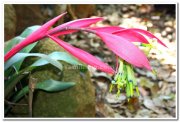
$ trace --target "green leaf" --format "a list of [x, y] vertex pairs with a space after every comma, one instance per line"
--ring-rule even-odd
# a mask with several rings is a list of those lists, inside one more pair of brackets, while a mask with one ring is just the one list
[[[81, 63], [77, 61], [77, 60], [67, 53], [65, 52], [54, 52], [50, 54], [47, 56], [55, 60], [59, 60], [64, 61], [70, 64], [75, 65], [83, 65]], [[40, 59], [33, 64], [34, 65], [39, 65], [37, 66], [41, 65], [45, 65], [49, 63], [47, 60], [44, 59]]]
[[[17, 44], [24, 40], [25, 38], [33, 32], [37, 30], [40, 26], [33, 26], [26, 28], [22, 33], [21, 35], [14, 38], [10, 40], [5, 43], [5, 47], [4, 52], [5, 54]], [[29, 45], [20, 51], [19, 52], [29, 53], [27, 52], [29, 52], [36, 46], [37, 42], [33, 43]], [[14, 64], [14, 66], [18, 72], [24, 60], [24, 58]]]
[[62, 82], [50, 79], [51, 80], [45, 80], [47, 81], [40, 82], [36, 84], [36, 89], [40, 89], [48, 92], [55, 92], [64, 90], [69, 88], [75, 85], [75, 82]]
[[[44, 80], [46, 81], [39, 82], [35, 85], [35, 89], [43, 90], [49, 92], [56, 92], [65, 90], [75, 85], [75, 82], [66, 82], [58, 81], [50, 79], [51, 80]], [[20, 91], [19, 92], [13, 99], [14, 102], [18, 101], [18, 100], [24, 96], [24, 95], [28, 93], [29, 89], [29, 87], [27, 86], [25, 87]]]
[[[40, 53], [18, 53], [15, 55], [5, 63], [5, 65], [4, 69], [6, 70], [17, 62], [20, 61], [25, 58], [31, 56], [41, 57], [42, 58], [50, 63], [61, 70], [62, 70], [62, 64], [59, 62], [55, 60], [54, 60], [47, 55]], [[39, 64], [34, 64], [30, 66], [41, 66], [40, 62]]]
[[36, 26], [31, 26], [27, 28], [22, 32], [20, 36], [25, 38], [26, 37], [30, 34], [35, 31], [41, 27], [40, 25], [34, 25]]
[[5, 54], [13, 47], [20, 42], [26, 38], [20, 37], [22, 36], [18, 36], [16, 37], [15, 37], [12, 39], [6, 42], [5, 41], [5, 45], [4, 54]]

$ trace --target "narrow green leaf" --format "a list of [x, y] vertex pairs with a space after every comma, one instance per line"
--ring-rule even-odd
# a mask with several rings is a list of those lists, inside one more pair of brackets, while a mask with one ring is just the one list
[[5, 54], [13, 47], [20, 42], [26, 38], [20, 37], [22, 36], [18, 36], [16, 37], [15, 37], [12, 39], [6, 42], [5, 43], [4, 54]]
[[[5, 47], [4, 52], [5, 54], [17, 44], [24, 40], [25, 38], [33, 32], [37, 30], [40, 26], [33, 26], [29, 27], [23, 31], [21, 35], [14, 38], [10, 40], [5, 43]], [[35, 43], [33, 43], [29, 45], [20, 51], [20, 52], [27, 53], [31, 51], [35, 46], [37, 43], [36, 41]], [[17, 71], [19, 71], [20, 68], [24, 60], [24, 58], [22, 58], [22, 59], [14, 64], [13, 64]]]
[[40, 28], [42, 26], [36, 25], [35, 26], [31, 26], [25, 29], [20, 35], [20, 36], [25, 38], [26, 37], [33, 32]]
[[130, 90], [130, 85], [128, 81], [127, 80], [126, 87], [126, 95], [128, 99], [131, 95]]
[[133, 85], [132, 81], [130, 82], [129, 83], [130, 95], [132, 98], [133, 94]]
[[[40, 82], [38, 82], [35, 87], [35, 89], [38, 89], [43, 90], [49, 92], [56, 92], [65, 90], [75, 85], [75, 82], [66, 82], [58, 81], [50, 79], [51, 80], [47, 80]], [[13, 99], [14, 102], [16, 102], [26, 94], [28, 93], [29, 87], [27, 86], [25, 87], [20, 91], [18, 93]]]
[[[32, 56], [40, 57], [47, 61], [53, 65], [61, 70], [62, 70], [62, 64], [59, 62], [50, 58], [51, 57], [47, 57], [49, 56], [41, 53], [18, 53], [15, 55], [9, 60], [5, 63], [5, 68], [4, 66], [5, 70], [7, 69], [15, 63], [27, 57]], [[30, 66], [41, 66], [41, 64], [33, 64]]]
[[[65, 52], [54, 52], [50, 54], [47, 56], [55, 60], [59, 60], [64, 61], [70, 64], [75, 65], [83, 65], [81, 63], [77, 61], [77, 60], [67, 53]], [[40, 59], [36, 61], [33, 65], [45, 65], [49, 63], [47, 60], [43, 59]]]
[[121, 59], [119, 59], [119, 65], [120, 63], [118, 72], [122, 77], [123, 73], [123, 69], [124, 61]]
[[128, 81], [133, 81], [133, 75], [131, 70], [132, 70], [130, 65], [128, 64], [126, 64], [127, 72], [127, 77]]
[[69, 88], [75, 85], [75, 82], [62, 82], [50, 79], [51, 80], [45, 80], [47, 81], [40, 82], [37, 84], [36, 85], [36, 89], [40, 89], [48, 92], [55, 92], [64, 90]]

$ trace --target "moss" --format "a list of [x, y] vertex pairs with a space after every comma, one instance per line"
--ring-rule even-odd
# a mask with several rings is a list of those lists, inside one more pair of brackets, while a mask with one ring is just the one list
[[[59, 71], [60, 70], [56, 68], [51, 65], [47, 65], [37, 69], [31, 74], [32, 77], [37, 79], [39, 82], [44, 80], [51, 79], [64, 81], [69, 82], [69, 81], [74, 82], [76, 82], [76, 85], [70, 89], [59, 92], [53, 93], [49, 93], [42, 91], [39, 90], [34, 93], [33, 106], [33, 117], [94, 117], [95, 115], [95, 92], [94, 87], [90, 79], [90, 77], [89, 72], [85, 72], [82, 76], [82, 73], [78, 70], [80, 69], [70, 69], [71, 65], [68, 64], [64, 62], [63, 63], [64, 68], [63, 72]], [[58, 46], [53, 42], [49, 40], [43, 40], [37, 45], [33, 51], [34, 52], [42, 52], [47, 54], [52, 52], [55, 51], [62, 51], [63, 49]], [[28, 116], [27, 110], [27, 106], [23, 107], [15, 106], [12, 111], [22, 117], [26, 112]], [[25, 61], [30, 63], [33, 62], [30, 58]], [[19, 102], [22, 103], [24, 99]], [[20, 113], [23, 113], [23, 115], [20, 115]]]

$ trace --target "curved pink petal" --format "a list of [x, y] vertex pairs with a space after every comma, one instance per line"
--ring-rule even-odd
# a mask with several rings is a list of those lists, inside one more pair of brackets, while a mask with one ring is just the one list
[[97, 32], [96, 34], [103, 40], [110, 50], [111, 50], [117, 55], [129, 63], [135, 66], [140, 67], [144, 67], [148, 69], [149, 70], [151, 70], [151, 67], [147, 58], [144, 53], [133, 44], [129, 41], [128, 41], [122, 37], [107, 33], [103, 32]]
[[122, 37], [127, 39], [128, 41], [135, 42], [149, 43], [146, 38], [137, 32], [133, 31], [129, 29], [124, 29], [120, 30], [112, 33], [114, 34]]
[[102, 71], [109, 73], [114, 74], [115, 72], [111, 67], [104, 63], [99, 60], [87, 52], [84, 51], [78, 48], [74, 47], [67, 43], [59, 39], [59, 38], [48, 35], [48, 36], [62, 47], [78, 59], [85, 63], [94, 67]]
[[51, 26], [63, 16], [67, 13], [64, 13], [52, 19], [43, 25], [37, 30], [35, 31], [31, 34], [25, 39], [23, 41], [16, 45], [7, 53], [6, 54], [4, 58], [4, 61], [6, 61], [13, 56], [19, 51], [28, 45], [35, 42], [44, 37]]
[[136, 32], [138, 32], [147, 36], [150, 38], [154, 38], [157, 39], [158, 43], [159, 43], [164, 46], [167, 47], [163, 42], [151, 33], [145, 30], [134, 28], [132, 28], [128, 29]]
[[103, 20], [103, 18], [101, 17], [97, 17], [95, 18], [88, 18], [80, 19], [68, 22], [58, 26], [53, 29], [49, 30], [47, 34], [53, 35], [54, 36], [58, 36], [71, 33], [74, 32], [78, 31], [76, 30], [66, 30], [60, 31], [66, 27], [86, 27], [90, 26], [90, 25], [98, 22], [99, 21]]
[[122, 37], [127, 39], [128, 40], [132, 42], [136, 42], [149, 43], [146, 38], [137, 32], [131, 31], [122, 27], [114, 26], [109, 26], [107, 27], [94, 27], [90, 28], [90, 29], [102, 32], [111, 33]]
[[104, 32], [109, 33], [111, 33], [124, 29], [123, 27], [113, 26], [109, 26], [105, 27], [92, 27], [88, 29]]

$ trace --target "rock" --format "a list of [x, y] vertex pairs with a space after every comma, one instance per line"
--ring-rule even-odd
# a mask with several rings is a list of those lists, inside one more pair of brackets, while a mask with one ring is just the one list
[[[54, 6], [53, 11], [53, 15], [54, 17], [57, 16], [62, 13], [66, 11], [67, 9], [67, 5], [65, 4], [57, 4], [55, 5]], [[55, 25], [55, 26], [61, 24], [65, 21], [66, 15], [60, 19]]]
[[93, 15], [94, 15], [96, 9], [96, 5], [90, 4], [84, 4], [70, 5], [70, 3], [67, 7], [67, 10], [70, 15], [72, 19], [85, 18], [89, 17]]
[[4, 27], [5, 37], [5, 41], [6, 41], [14, 37], [15, 36], [16, 26], [16, 15], [14, 7], [10, 4], [4, 4]]
[[[67, 90], [59, 92], [53, 93], [49, 93], [41, 91], [36, 91], [34, 95], [33, 108], [33, 117], [94, 117], [95, 115], [95, 91], [92, 83], [90, 79], [90, 76], [88, 71], [84, 73], [85, 79], [82, 78], [78, 69], [74, 69], [70, 70], [69, 69], [64, 67], [71, 67], [67, 63], [63, 62], [62, 61], [64, 68], [63, 73], [59, 73], [58, 69], [50, 65], [47, 65], [39, 68], [32, 73], [31, 76], [39, 81], [42, 81], [50, 78], [55, 80], [76, 82], [75, 86]], [[51, 40], [44, 40], [39, 42], [38, 44], [32, 52], [39, 52], [47, 54], [52, 52], [55, 51], [63, 51], [63, 49], [61, 48]], [[11, 111], [15, 114], [12, 116], [19, 116], [17, 117], [27, 116], [28, 114], [27, 105], [26, 107], [20, 106], [15, 106]], [[29, 63], [27, 62], [32, 62], [31, 59], [26, 59], [27, 64]], [[24, 99], [20, 101], [21, 104], [24, 100]]]
[[41, 11], [41, 5], [33, 5], [16, 4], [12, 5], [14, 6], [16, 12], [17, 20], [16, 33], [17, 34], [19, 35], [25, 28], [33, 25], [39, 25], [43, 24], [43, 23], [45, 19], [46, 18], [42, 16]]

